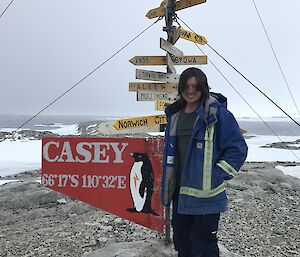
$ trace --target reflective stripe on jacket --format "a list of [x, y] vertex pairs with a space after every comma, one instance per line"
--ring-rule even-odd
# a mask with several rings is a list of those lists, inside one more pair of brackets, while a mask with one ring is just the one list
[[[222, 94], [211, 93], [210, 98], [196, 110], [198, 115], [196, 119], [186, 155], [186, 159], [181, 175], [181, 180], [180, 191], [178, 201], [178, 213], [183, 214], [206, 214], [223, 212], [227, 210], [227, 198], [225, 188], [224, 180], [232, 179], [238, 172], [246, 158], [248, 149], [239, 127], [234, 117], [226, 108], [227, 100]], [[165, 134], [165, 144], [163, 166], [161, 200], [164, 205], [170, 204], [176, 185], [176, 171], [175, 167], [176, 149], [176, 129], [179, 112], [184, 106], [182, 101], [178, 101], [167, 107], [165, 111], [167, 116], [168, 122]]]

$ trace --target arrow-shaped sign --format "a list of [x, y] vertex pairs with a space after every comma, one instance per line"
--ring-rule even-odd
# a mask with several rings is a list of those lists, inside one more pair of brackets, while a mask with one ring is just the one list
[[[167, 65], [167, 60], [166, 56], [136, 56], [129, 60], [132, 64], [133, 64], [137, 66], [158, 66]], [[171, 57], [171, 58], [175, 66], [176, 65], [198, 65], [207, 64], [207, 56], [175, 56]]]
[[177, 86], [176, 84], [166, 83], [158, 83], [152, 82], [154, 83], [136, 82], [133, 82], [129, 83], [129, 91], [134, 92], [140, 91], [144, 91], [163, 92], [173, 92], [177, 91]]
[[160, 48], [173, 55], [178, 56], [183, 56], [183, 52], [167, 41], [162, 38], [160, 38]]
[[177, 11], [187, 8], [200, 4], [204, 3], [207, 1], [205, 0], [182, 0], [175, 2], [175, 5], [174, 10]]
[[166, 106], [171, 104], [175, 101], [171, 100], [159, 100], [155, 101], [155, 104], [156, 110], [161, 111], [165, 111], [163, 110], [167, 107]]
[[179, 37], [190, 41], [199, 44], [204, 45], [209, 41], [203, 36], [201, 36], [195, 33], [184, 29], [180, 27], [177, 28], [177, 29], [179, 32]]
[[146, 127], [159, 125], [168, 123], [165, 115], [156, 115], [154, 116], [146, 116], [134, 118], [123, 119], [115, 121], [113, 125], [117, 130], [125, 130], [123, 129]]
[[[174, 10], [176, 11], [184, 9], [190, 7], [200, 4], [207, 2], [206, 1], [206, 0], [182, 0], [175, 2]], [[162, 16], [165, 16], [166, 8], [166, 4], [163, 2], [161, 6], [157, 8], [153, 9], [150, 10], [146, 15], [146, 17], [150, 19]]]
[[179, 75], [177, 74], [173, 74], [160, 72], [152, 71], [137, 69], [136, 72], [136, 79], [148, 80], [155, 81], [165, 82], [172, 83], [178, 83], [179, 81]]
[[169, 93], [161, 92], [137, 92], [137, 101], [148, 101], [165, 100], [171, 100], [175, 101], [178, 93], [176, 92]]

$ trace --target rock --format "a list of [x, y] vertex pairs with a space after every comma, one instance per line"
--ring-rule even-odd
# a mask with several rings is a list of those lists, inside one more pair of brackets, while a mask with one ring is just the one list
[[239, 181], [233, 179], [226, 182], [227, 187], [237, 190], [243, 191], [248, 189], [248, 186], [244, 185], [246, 184], [243, 184]]
[[57, 199], [57, 202], [60, 204], [67, 204], [67, 200], [64, 198], [60, 198], [62, 199]]

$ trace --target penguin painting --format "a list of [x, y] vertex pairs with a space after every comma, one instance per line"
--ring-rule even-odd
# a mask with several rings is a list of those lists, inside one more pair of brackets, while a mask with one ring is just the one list
[[130, 212], [141, 212], [150, 214], [157, 215], [151, 207], [151, 200], [153, 192], [154, 174], [151, 163], [149, 158], [146, 154], [142, 153], [131, 153], [130, 155], [134, 158], [134, 162], [130, 172], [130, 190], [133, 202], [134, 208], [126, 209]]

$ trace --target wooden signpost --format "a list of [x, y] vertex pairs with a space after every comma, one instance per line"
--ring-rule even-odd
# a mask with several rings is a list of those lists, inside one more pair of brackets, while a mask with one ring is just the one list
[[[177, 11], [200, 4], [204, 3], [207, 1], [205, 0], [181, 0], [176, 2], [175, 1], [174, 10], [175, 11]], [[166, 7], [165, 0], [160, 7], [153, 9], [150, 10], [146, 15], [147, 18], [151, 19], [156, 18], [161, 16], [165, 16], [166, 11]]]
[[136, 72], [136, 79], [148, 80], [155, 81], [165, 82], [172, 83], [178, 83], [179, 81], [179, 75], [177, 74], [173, 74], [160, 72], [154, 71], [145, 70], [137, 69]]
[[199, 44], [204, 45], [208, 42], [206, 38], [195, 33], [184, 29], [180, 27], [177, 28], [177, 29], [179, 32], [179, 37], [190, 41]]
[[[167, 65], [167, 57], [165, 56], [136, 56], [129, 60], [129, 62], [130, 62], [136, 66], [162, 66]], [[207, 64], [207, 56], [174, 56], [170, 55], [170, 57], [175, 65], [200, 65]]]
[[155, 126], [165, 124], [167, 123], [167, 120], [165, 115], [155, 115], [151, 116], [146, 116], [135, 118], [130, 118], [118, 120], [114, 122], [113, 126], [118, 130], [125, 130], [129, 128], [137, 128]]
[[137, 101], [148, 101], [165, 100], [171, 100], [175, 101], [177, 96], [177, 92], [170, 93], [156, 92], [137, 92]]
[[164, 110], [168, 104], [169, 105], [171, 104], [175, 101], [169, 100], [157, 100], [155, 103], [156, 110], [160, 111], [164, 111]]
[[154, 83], [136, 82], [130, 82], [129, 85], [129, 91], [133, 92], [144, 91], [163, 92], [176, 92], [177, 90], [177, 84], [167, 83], [158, 83], [152, 82]]
[[162, 38], [160, 38], [160, 48], [173, 55], [178, 56], [183, 56], [183, 52], [167, 41]]

